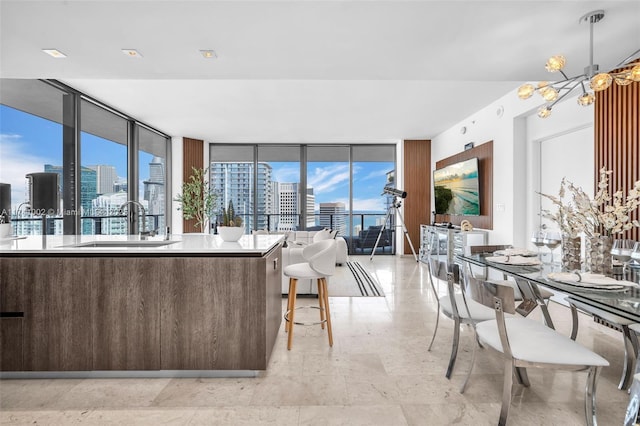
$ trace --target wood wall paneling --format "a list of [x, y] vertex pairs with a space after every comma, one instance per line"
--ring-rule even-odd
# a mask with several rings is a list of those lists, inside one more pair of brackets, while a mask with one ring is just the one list
[[[610, 194], [621, 189], [626, 195], [640, 177], [640, 83], [633, 83], [627, 86], [620, 86], [614, 83], [605, 91], [597, 92], [594, 113], [594, 127], [595, 174], [594, 191], [596, 191], [599, 178], [599, 170], [603, 167], [613, 172], [610, 178]], [[640, 242], [640, 228], [634, 228], [623, 235], [617, 235], [616, 238], [627, 238]], [[637, 209], [631, 219], [640, 219], [640, 215]]]
[[[417, 255], [420, 243], [420, 224], [431, 224], [431, 210], [430, 206], [431, 194], [431, 173], [430, 169], [431, 159], [431, 140], [404, 140], [404, 188], [399, 188], [407, 191], [407, 198], [403, 199], [404, 209], [404, 219], [407, 230]], [[411, 249], [406, 238], [403, 238], [404, 244], [404, 254], [411, 254]]]
[[486, 229], [490, 230], [493, 229], [493, 169], [493, 141], [490, 141], [459, 153], [436, 162], [436, 170], [451, 164], [477, 157], [479, 161], [480, 197], [480, 216], [465, 216], [439, 215], [435, 218], [437, 222], [450, 222], [455, 225], [460, 225], [461, 221], [465, 219], [470, 221], [474, 228]]
[[[204, 168], [204, 141], [202, 140], [188, 138], [184, 137], [183, 140], [183, 171], [182, 182], [186, 182], [192, 174], [192, 167], [199, 168]], [[194, 219], [187, 220], [183, 219], [183, 233], [188, 233], [199, 232], [199, 228], [195, 227], [196, 220]]]

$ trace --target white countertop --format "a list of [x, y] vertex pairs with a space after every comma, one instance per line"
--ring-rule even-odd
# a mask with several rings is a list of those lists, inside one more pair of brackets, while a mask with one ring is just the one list
[[[37, 236], [0, 238], [0, 256], [40, 255], [49, 256], [60, 255], [64, 256], [78, 254], [85, 256], [94, 254], [101, 255], [142, 254], [146, 255], [169, 256], [190, 254], [218, 256], [222, 255], [251, 256], [260, 256], [266, 254], [277, 244], [283, 240], [284, 235], [245, 235], [237, 242], [225, 242], [217, 235], [187, 234], [173, 234], [168, 242], [164, 240], [164, 236], [150, 237], [142, 241], [138, 235], [95, 235]], [[92, 246], [95, 242], [100, 246]], [[170, 243], [165, 245], [159, 244]]]

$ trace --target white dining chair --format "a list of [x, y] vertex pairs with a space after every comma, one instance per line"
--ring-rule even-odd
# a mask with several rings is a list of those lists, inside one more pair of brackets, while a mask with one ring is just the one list
[[[495, 319], [478, 323], [474, 329], [478, 340], [483, 346], [504, 360], [504, 369], [502, 403], [498, 425], [506, 425], [512, 397], [513, 378], [525, 386], [530, 386], [526, 368], [539, 368], [575, 371], [588, 371], [585, 399], [585, 411], [586, 425], [597, 425], [596, 410], [596, 384], [601, 369], [609, 365], [608, 361], [594, 352], [540, 322], [517, 316], [507, 317], [506, 313], [515, 313], [514, 288], [500, 284], [479, 280], [469, 277], [467, 281], [470, 297], [477, 302], [494, 308]], [[477, 349], [474, 344], [471, 367], [461, 389], [462, 393], [467, 387], [475, 361]]]
[[605, 325], [608, 325], [622, 333], [624, 350], [624, 359], [621, 377], [618, 387], [621, 390], [628, 390], [633, 382], [634, 369], [635, 361], [638, 357], [639, 345], [637, 335], [632, 329], [638, 325], [633, 321], [592, 306], [570, 297], [564, 299], [570, 304], [572, 317], [572, 324], [571, 339], [575, 340], [577, 336], [579, 325], [578, 310], [579, 310], [591, 316], [598, 322]]
[[[429, 279], [437, 304], [437, 315], [432, 338], [427, 351], [431, 351], [436, 336], [439, 323], [440, 312], [454, 321], [453, 338], [450, 358], [445, 377], [450, 378], [456, 361], [459, 344], [460, 334], [460, 326], [463, 324], [473, 325], [478, 322], [494, 318], [494, 313], [492, 309], [467, 298], [460, 283], [461, 282], [459, 265], [455, 264], [448, 265], [444, 262], [437, 259], [429, 259], [427, 264], [429, 269]], [[443, 296], [439, 295], [434, 282], [434, 278], [447, 282], [447, 293]]]

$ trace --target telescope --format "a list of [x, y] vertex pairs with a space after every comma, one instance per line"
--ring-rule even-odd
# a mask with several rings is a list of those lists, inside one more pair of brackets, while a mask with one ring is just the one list
[[406, 198], [407, 194], [407, 192], [391, 187], [387, 186], [386, 186], [383, 188], [383, 192], [381, 195], [386, 194], [384, 193], [394, 196], [402, 198]]

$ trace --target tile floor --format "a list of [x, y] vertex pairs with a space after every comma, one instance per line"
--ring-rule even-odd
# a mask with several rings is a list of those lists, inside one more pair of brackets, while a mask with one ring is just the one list
[[[442, 316], [433, 351], [426, 351], [433, 330], [436, 305], [429, 287], [426, 266], [410, 257], [375, 256], [372, 262], [365, 256], [353, 256], [369, 268], [382, 284], [386, 298], [332, 298], [330, 302], [334, 332], [334, 347], [329, 349], [326, 336], [319, 328], [296, 327], [293, 350], [286, 351], [286, 335], [282, 329], [275, 346], [269, 368], [254, 378], [1, 380], [0, 385], [0, 424], [199, 425], [447, 425], [496, 425], [500, 408], [502, 376], [500, 363], [486, 351], [480, 351], [470, 384], [464, 395], [458, 390], [470, 361], [473, 334], [469, 328], [463, 328], [457, 365], [451, 381], [444, 377], [450, 349], [452, 321]], [[531, 388], [515, 387], [509, 425], [584, 425], [583, 405], [586, 374], [530, 370]], [[628, 398], [627, 393], [617, 389], [623, 356], [620, 334], [595, 323], [583, 315], [578, 340], [607, 358], [612, 365], [603, 371], [598, 384], [598, 413], [600, 425], [622, 425]], [[567, 335], [571, 327], [568, 308], [552, 303], [551, 312], [558, 329]], [[298, 299], [301, 303], [312, 304], [312, 299]]]

